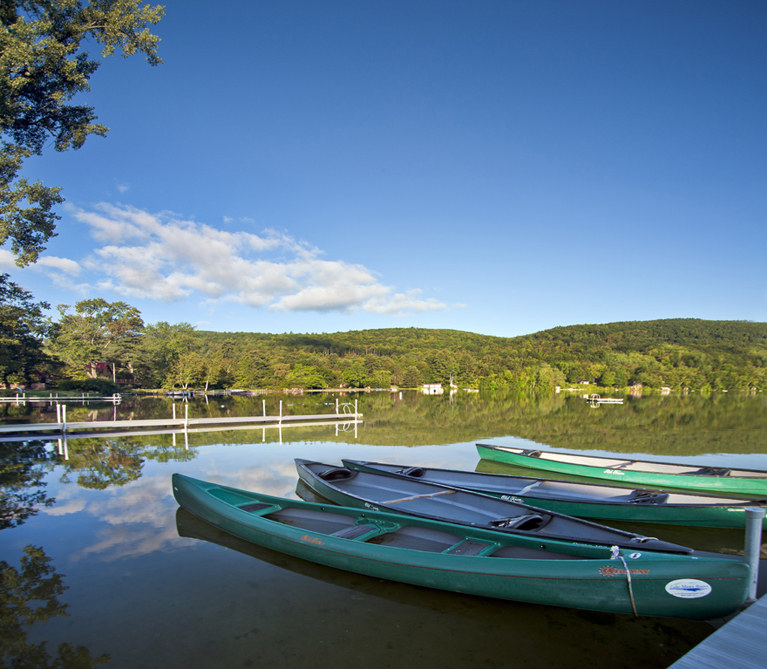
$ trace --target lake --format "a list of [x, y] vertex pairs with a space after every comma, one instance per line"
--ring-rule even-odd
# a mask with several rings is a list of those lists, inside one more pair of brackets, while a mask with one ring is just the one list
[[[767, 469], [767, 400], [763, 395], [723, 394], [708, 396], [626, 398], [625, 404], [592, 407], [579, 397], [557, 395], [536, 400], [522, 397], [426, 396], [405, 392], [346, 395], [322, 394], [212, 397], [175, 403], [178, 416], [239, 416], [283, 413], [333, 413], [336, 401], [357, 403], [364, 421], [357, 426], [292, 427], [68, 439], [65, 459], [56, 440], [0, 443], [3, 522], [0, 543], [4, 585], [2, 646], [5, 660], [26, 657], [26, 666], [103, 666], [111, 668], [164, 667], [401, 667], [585, 667], [601, 661], [613, 667], [666, 667], [715, 630], [711, 623], [602, 614], [494, 600], [424, 589], [333, 570], [258, 548], [220, 532], [178, 509], [169, 482], [173, 472], [279, 496], [298, 497], [294, 457], [338, 464], [341, 457], [469, 469], [509, 471], [478, 458], [475, 441], [650, 456], [657, 459]], [[165, 398], [125, 399], [119, 404], [68, 405], [68, 421], [171, 417], [173, 401]], [[623, 525], [627, 529], [703, 549], [742, 554], [742, 531]], [[56, 407], [39, 404], [17, 406], [1, 405], [2, 422], [56, 421]]]

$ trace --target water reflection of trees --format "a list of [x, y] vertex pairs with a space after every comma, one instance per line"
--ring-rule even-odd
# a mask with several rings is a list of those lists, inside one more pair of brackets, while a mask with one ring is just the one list
[[113, 486], [121, 486], [140, 478], [146, 460], [185, 462], [195, 458], [195, 452], [187, 447], [182, 440], [178, 445], [170, 434], [135, 439], [92, 437], [67, 440], [67, 459], [60, 455], [54, 441], [42, 440], [0, 442], [0, 529], [17, 526], [38, 513], [41, 508], [52, 506], [56, 500], [47, 495], [45, 476], [57, 467], [62, 470], [61, 479], [65, 483], [74, 480], [83, 488], [104, 489]]
[[[363, 420], [354, 439], [359, 443], [414, 446], [475, 441], [495, 437], [514, 436], [561, 448], [600, 449], [629, 452], [690, 455], [715, 452], [754, 453], [762, 451], [767, 438], [767, 398], [742, 393], [716, 394], [709, 395], [628, 397], [623, 405], [607, 405], [595, 409], [580, 397], [561, 394], [529, 395], [522, 393], [477, 394], [460, 391], [453, 396], [427, 396], [412, 391], [399, 393], [379, 392], [340, 397], [341, 401], [357, 401]], [[262, 415], [262, 400], [267, 402], [266, 412], [274, 416], [279, 410], [278, 403], [282, 398], [284, 414], [333, 414], [337, 395], [318, 394], [299, 397], [226, 397], [207, 402], [197, 397], [188, 403], [189, 417]], [[291, 427], [289, 432], [259, 428], [189, 433], [185, 438], [190, 447], [218, 444], [243, 444], [310, 439], [343, 442], [351, 441], [350, 433], [326, 427]], [[174, 446], [167, 435], [164, 440], [156, 437], [135, 437], [136, 444], [143, 444], [143, 457], [165, 461], [188, 459], [190, 451]], [[137, 417], [155, 418], [169, 415], [169, 404], [163, 400], [153, 400], [148, 405], [138, 402], [134, 410]]]
[[61, 643], [55, 652], [49, 651], [45, 642], [31, 643], [27, 637], [27, 629], [36, 623], [45, 622], [55, 617], [67, 615], [67, 605], [59, 599], [66, 589], [62, 575], [58, 574], [42, 548], [28, 545], [23, 550], [19, 568], [0, 560], [0, 658], [2, 667], [34, 667], [38, 669], [85, 669], [109, 662], [110, 656], [93, 657], [85, 646]]
[[46, 450], [44, 442], [35, 440], [26, 442], [12, 442], [0, 443], [0, 520], [0, 530], [21, 525], [29, 518], [39, 512], [40, 508], [51, 506], [56, 500], [47, 495], [45, 488], [47, 484], [43, 479], [53, 466], [50, 452]]
[[96, 437], [78, 438], [67, 441], [69, 458], [64, 464], [65, 470], [61, 480], [68, 482], [74, 478], [81, 487], [92, 489], [103, 489], [113, 486], [121, 486], [140, 478], [145, 461], [149, 459], [165, 462], [172, 461], [181, 462], [193, 459], [195, 454], [187, 450], [183, 446], [173, 444], [165, 435], [161, 437], [119, 438], [110, 439]]
[[360, 411], [364, 413], [364, 422], [360, 427], [359, 440], [364, 443], [387, 445], [419, 445], [475, 441], [494, 437], [513, 436], [560, 448], [591, 449], [676, 455], [690, 455], [721, 452], [738, 453], [761, 453], [767, 440], [767, 398], [739, 393], [680, 396], [653, 396], [627, 399], [623, 405], [607, 405], [594, 409], [580, 397], [553, 394], [540, 397], [518, 394], [500, 394], [481, 396], [459, 392], [452, 400], [446, 396], [424, 397], [414, 393], [402, 395], [382, 393], [360, 399]]
[[[0, 527], [18, 524], [52, 502], [45, 494], [43, 477], [55, 464], [64, 468], [63, 481], [74, 480], [83, 487], [97, 489], [124, 485], [139, 478], [146, 461], [183, 462], [196, 458], [196, 448], [216, 444], [251, 444], [311, 440], [344, 443], [352, 441], [374, 445], [413, 446], [472, 442], [495, 437], [514, 436], [561, 448], [592, 449], [672, 455], [691, 455], [720, 452], [737, 453], [761, 453], [767, 440], [767, 398], [739, 393], [728, 394], [626, 398], [624, 405], [607, 405], [593, 409], [583, 398], [558, 394], [532, 396], [519, 393], [482, 395], [460, 392], [453, 396], [424, 396], [414, 392], [392, 393], [363, 393], [340, 401], [357, 401], [363, 420], [356, 433], [330, 426], [238, 429], [199, 431], [108, 438], [95, 436], [68, 440], [68, 460], [45, 448], [45, 440], [0, 445], [0, 486], [6, 494], [0, 503]], [[262, 415], [263, 407], [260, 397], [229, 397], [208, 401], [196, 398], [188, 404], [189, 417]], [[269, 397], [267, 412], [274, 416], [282, 398], [284, 414], [332, 414], [335, 410], [336, 395], [320, 394], [303, 397]], [[138, 418], [156, 418], [170, 415], [170, 401], [158, 398], [131, 402], [130, 415]]]
[[98, 438], [82, 438], [71, 442], [69, 448], [69, 459], [66, 464], [66, 470], [61, 480], [69, 483], [73, 474], [80, 487], [92, 489], [104, 489], [113, 485], [120, 486], [140, 478], [144, 460], [139, 446], [135, 442]]

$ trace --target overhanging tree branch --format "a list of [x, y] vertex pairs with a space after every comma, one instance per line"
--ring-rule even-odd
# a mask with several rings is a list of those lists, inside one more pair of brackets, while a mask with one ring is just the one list
[[24, 160], [33, 154], [40, 155], [50, 137], [57, 152], [80, 148], [90, 135], [105, 136], [109, 128], [97, 122], [95, 111], [91, 106], [67, 104], [76, 95], [90, 90], [90, 79], [100, 63], [91, 58], [83, 45], [89, 38], [102, 46], [101, 57], [109, 57], [119, 50], [124, 58], [140, 52], [151, 66], [162, 62], [156, 51], [160, 38], [150, 32], [149, 27], [158, 23], [164, 14], [164, 7], [151, 5], [135, 0], [0, 0], [0, 173], [0, 246], [9, 243], [19, 266], [35, 262], [46, 243], [55, 233], [55, 206], [63, 201], [59, 188], [28, 181], [21, 175]]

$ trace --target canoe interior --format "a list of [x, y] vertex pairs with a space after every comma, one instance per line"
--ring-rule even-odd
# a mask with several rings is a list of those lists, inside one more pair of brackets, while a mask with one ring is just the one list
[[[544, 547], [535, 548], [528, 546], [502, 546], [495, 542], [467, 539], [462, 535], [426, 527], [394, 524], [384, 526], [364, 522], [360, 524], [354, 517], [316, 509], [287, 507], [266, 514], [262, 517], [285, 525], [340, 538], [363, 541], [373, 544], [420, 551], [458, 555], [472, 555], [524, 559], [584, 559], [584, 554], [576, 555], [549, 550]], [[259, 504], [264, 508], [274, 508], [273, 505]]]
[[266, 496], [260, 498], [251, 493], [224, 487], [212, 487], [206, 491], [212, 497], [236, 509], [278, 524], [336, 538], [416, 551], [463, 556], [480, 556], [531, 560], [578, 560], [589, 559], [604, 560], [610, 556], [610, 551], [602, 547], [555, 544], [553, 550], [551, 542], [527, 541], [525, 537], [494, 537], [486, 540], [469, 536], [460, 528], [453, 532], [422, 524], [416, 518], [405, 522], [397, 516], [398, 522], [369, 515], [357, 509], [347, 509], [300, 502], [296, 504], [286, 499], [277, 504]]
[[439, 485], [427, 481], [335, 466], [296, 458], [296, 465], [300, 479], [317, 493], [339, 504], [350, 506], [361, 506], [484, 528], [603, 545], [640, 546], [645, 550], [658, 550], [668, 552], [692, 553], [692, 549], [651, 537], [647, 537], [553, 511], [546, 510], [518, 502]]
[[569, 501], [583, 503], [607, 503], [641, 505], [678, 505], [701, 506], [710, 505], [733, 506], [750, 506], [759, 501], [664, 490], [653, 490], [541, 478], [433, 468], [348, 460], [343, 460], [346, 466], [356, 469], [379, 471], [458, 488], [502, 495], [525, 495], [536, 499]]

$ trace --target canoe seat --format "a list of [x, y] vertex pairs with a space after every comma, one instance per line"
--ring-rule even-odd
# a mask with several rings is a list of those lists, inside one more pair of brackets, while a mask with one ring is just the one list
[[583, 559], [582, 555], [560, 553], [553, 551], [546, 550], [543, 545], [539, 548], [516, 546], [507, 546], [501, 548], [493, 553], [490, 557], [497, 558], [527, 559], [540, 560], [546, 559], [555, 560], [572, 560]]
[[628, 501], [633, 504], [664, 504], [668, 500], [669, 494], [667, 493], [650, 490], [637, 489], [632, 491], [628, 498]]
[[254, 512], [263, 510], [269, 508], [274, 508], [274, 504], [270, 504], [257, 502], [244, 505], [239, 507], [242, 510], [249, 512]]
[[497, 519], [490, 521], [489, 526], [504, 529], [514, 529], [526, 531], [538, 530], [547, 524], [552, 518], [550, 514], [529, 513], [518, 516]]
[[413, 526], [414, 527], [404, 527], [372, 536], [367, 543], [379, 545], [393, 546], [399, 548], [429, 552], [441, 553], [456, 545], [460, 537], [455, 534], [429, 528]]
[[470, 540], [466, 540], [457, 544], [446, 551], [445, 554], [468, 556], [472, 556], [477, 555], [491, 547], [495, 547], [495, 544], [491, 543]]
[[415, 466], [413, 467], [409, 467], [398, 471], [397, 473], [399, 474], [416, 478], [423, 477], [425, 473], [424, 469], [420, 467]]
[[540, 450], [525, 450], [521, 453], [526, 456], [531, 457], [539, 458], [542, 454]]
[[697, 470], [689, 472], [685, 472], [685, 474], [697, 475], [716, 476], [729, 476], [731, 472], [729, 468], [703, 467]]
[[356, 518], [318, 509], [313, 509], [301, 507], [287, 507], [265, 514], [265, 518], [287, 525], [325, 534], [329, 534], [356, 525]]
[[365, 524], [359, 524], [343, 528], [331, 534], [331, 536], [348, 539], [352, 540], [362, 536], [378, 529], [375, 525]]
[[332, 468], [319, 473], [318, 476], [322, 479], [328, 481], [332, 481], [350, 479], [357, 473], [344, 467], [335, 467], [337, 468]]

